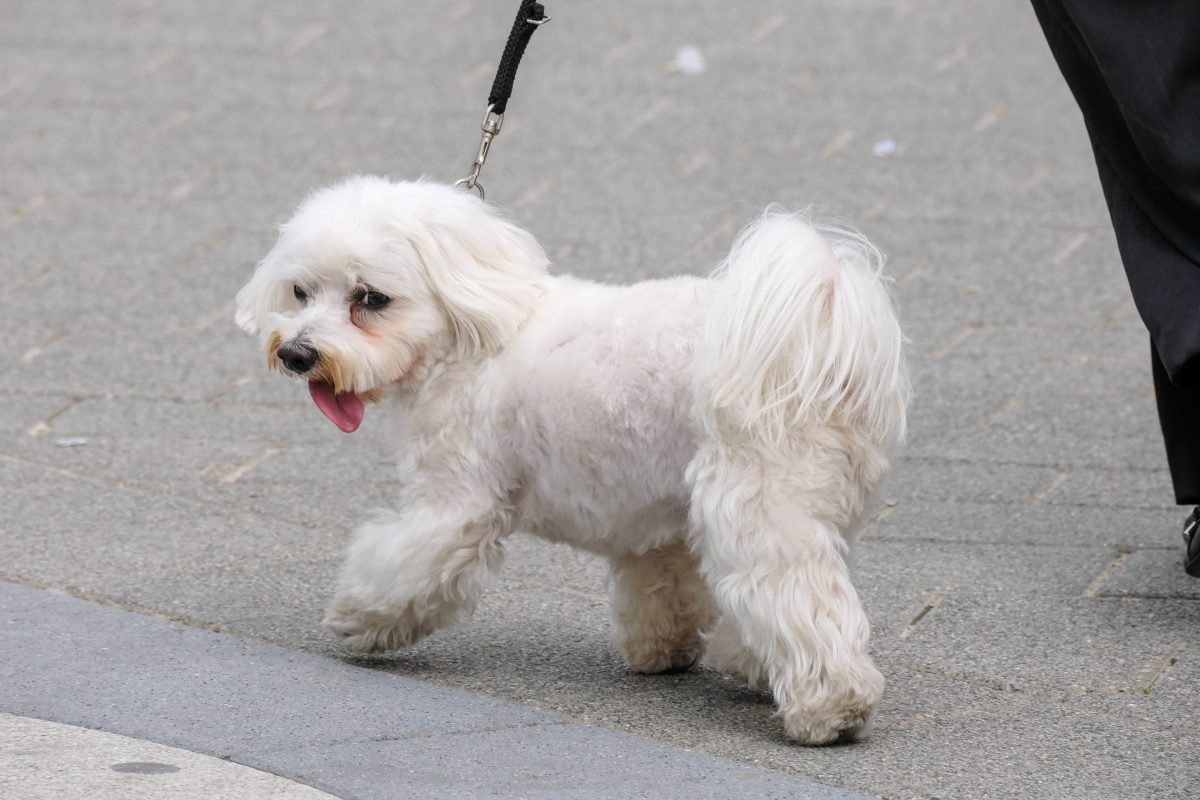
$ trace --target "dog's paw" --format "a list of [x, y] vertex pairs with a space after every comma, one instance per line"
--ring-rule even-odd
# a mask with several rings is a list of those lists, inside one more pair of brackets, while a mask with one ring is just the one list
[[635, 672], [645, 674], [665, 673], [686, 671], [696, 664], [702, 652], [702, 645], [697, 642], [691, 646], [667, 649], [633, 646], [626, 646], [625, 655], [630, 668]]
[[786, 735], [798, 743], [815, 746], [854, 741], [864, 738], [871, 727], [876, 707], [883, 694], [884, 678], [869, 661], [858, 668], [852, 680], [841, 679], [832, 685], [827, 682], [812, 691], [806, 692], [807, 698], [780, 705], [778, 714], [782, 720]]
[[[617, 628], [615, 632], [615, 642], [623, 653], [630, 668], [636, 673], [649, 674], [686, 671], [698, 662], [704, 650], [704, 640], [701, 632], [689, 626], [659, 627], [655, 628], [645, 624], [635, 624]], [[637, 622], [644, 623], [646, 618], [641, 618]]]
[[434, 626], [421, 623], [411, 611], [407, 610], [399, 615], [386, 615], [379, 612], [356, 609], [346, 602], [335, 600], [324, 618], [323, 627], [339, 639], [345, 647], [353, 652], [365, 654], [397, 650], [410, 645], [432, 632]]
[[865, 737], [869, 731], [874, 717], [874, 707], [859, 706], [847, 709], [842, 709], [833, 714], [791, 713], [781, 713], [785, 734], [797, 743], [810, 746], [817, 746], [857, 741]]

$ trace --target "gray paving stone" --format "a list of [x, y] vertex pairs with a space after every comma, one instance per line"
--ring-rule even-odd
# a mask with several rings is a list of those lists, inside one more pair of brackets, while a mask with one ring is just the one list
[[[893, 734], [908, 741], [912, 759], [892, 760], [889, 753], [877, 753], [883, 764], [905, 775], [905, 787], [887, 790], [887, 796], [901, 798], [964, 797], [1012, 797], [1117, 798], [1134, 796], [1187, 797], [1197, 776], [1180, 744], [1178, 731], [1148, 720], [1095, 713], [1081, 718], [1066, 701], [984, 688], [966, 690], [940, 677], [893, 666], [893, 683], [908, 682], [923, 702], [921, 706], [892, 709], [897, 728]], [[981, 769], [965, 773], [951, 754], [961, 747], [973, 753]]]
[[[1186, 600], [1150, 601], [1128, 598], [1096, 599], [971, 597], [948, 594], [915, 628], [908, 639], [925, 651], [929, 663], [936, 662], [940, 670], [1004, 687], [1009, 685], [1020, 691], [1066, 691], [1077, 685], [1112, 701], [1115, 708], [1133, 697], [1143, 687], [1146, 673], [1162, 659], [1181, 652], [1188, 658], [1196, 657], [1186, 631], [1200, 612], [1195, 603]], [[987, 637], [976, 635], [985, 626]]]
[[1028, 503], [1036, 494], [1055, 479], [1057, 471], [1049, 465], [1030, 465], [993, 462], [943, 459], [916, 459], [900, 458], [888, 485], [888, 495], [904, 497], [911, 502], [924, 503], [952, 502], [987, 503]]
[[[1163, 462], [1163, 449], [1153, 406], [1143, 402], [1150, 392], [1149, 369], [1138, 366], [1124, 373], [1112, 372], [1067, 386], [1047, 386], [1036, 381], [996, 383], [975, 381], [973, 387], [962, 377], [953, 382], [926, 382], [925, 392], [915, 401], [910, 419], [910, 438], [904, 452], [911, 458], [944, 458], [979, 459], [982, 453], [990, 460], [1024, 463], [1060, 464], [1068, 459], [1076, 466], [1161, 470]], [[1126, 388], [1126, 405], [1096, 408], [1089, 390], [1108, 390], [1095, 385], [1108, 380]], [[1063, 448], [1066, 441], [1073, 442], [1069, 451]]]
[[[1169, 473], [1162, 467], [1152, 470], [1112, 470], [1088, 468], [1073, 470], [1058, 488], [1046, 495], [1045, 503], [1050, 504], [1091, 505], [1105, 507], [1156, 509], [1173, 503]], [[1180, 530], [1186, 513], [1176, 510], [1174, 523], [1170, 527], [1172, 531]]]
[[942, 543], [874, 539], [869, 536], [860, 546], [855, 566], [856, 586], [867, 604], [877, 639], [907, 634], [905, 628], [930, 600], [952, 595], [964, 595], [985, 600], [995, 598], [1077, 597], [1088, 588], [1093, 580], [1113, 559], [1113, 551], [1099, 546], [1001, 545], [980, 543], [949, 547]]
[[1006, 545], [1041, 545], [1093, 547], [1130, 551], [1140, 548], [1177, 548], [1178, 529], [1182, 527], [1179, 512], [1169, 508], [1148, 509], [1059, 504], [1032, 505], [1020, 502], [1006, 503], [985, 503], [952, 501], [932, 503], [910, 501], [906, 498], [899, 500], [888, 516], [871, 531], [870, 539], [889, 540], [967, 542]]
[[1161, 550], [1141, 550], [1130, 552], [1114, 571], [1111, 578], [1097, 589], [1101, 596], [1159, 598], [1200, 599], [1200, 583], [1182, 571], [1183, 555], [1182, 551], [1172, 540], [1170, 548]]

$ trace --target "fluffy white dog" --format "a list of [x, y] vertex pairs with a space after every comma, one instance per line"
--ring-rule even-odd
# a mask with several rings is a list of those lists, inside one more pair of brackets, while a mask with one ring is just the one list
[[849, 576], [846, 555], [905, 430], [907, 391], [900, 330], [875, 249], [858, 235], [816, 228], [794, 216], [769, 212], [739, 235], [725, 264], [711, 278], [680, 277], [616, 287], [547, 273], [547, 258], [535, 239], [471, 193], [429, 183], [355, 177], [307, 198], [237, 298], [236, 323], [262, 340], [271, 367], [306, 379], [315, 405], [341, 430], [357, 429], [367, 403], [385, 401], [400, 468], [399, 508], [364, 524], [353, 539], [325, 625], [355, 652], [383, 651], [408, 645], [469, 611], [502, 560], [504, 537], [518, 530], [597, 553], [611, 563], [614, 637], [633, 670], [650, 673], [688, 668], [704, 653], [715, 667], [773, 692], [787, 735], [802, 743], [820, 744], [863, 734], [885, 684], [867, 652], [869, 624]]

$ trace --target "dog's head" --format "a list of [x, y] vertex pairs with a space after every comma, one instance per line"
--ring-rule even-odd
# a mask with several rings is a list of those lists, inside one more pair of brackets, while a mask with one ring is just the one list
[[395, 183], [377, 177], [356, 177], [312, 194], [282, 228], [278, 241], [237, 296], [236, 323], [247, 332], [260, 338], [271, 368], [306, 380], [317, 407], [347, 433], [359, 427], [366, 403], [378, 399], [387, 386], [402, 381], [421, 365], [493, 351], [503, 346], [525, 320], [542, 291], [547, 259], [535, 239], [470, 192], [425, 182]]

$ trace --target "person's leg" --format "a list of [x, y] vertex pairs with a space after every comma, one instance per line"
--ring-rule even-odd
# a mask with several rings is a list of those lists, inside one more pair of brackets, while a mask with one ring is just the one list
[[[1123, 261], [1127, 264], [1152, 265], [1154, 269], [1129, 270], [1131, 285], [1138, 281], [1134, 294], [1157, 309], [1175, 305], [1176, 313], [1187, 316], [1190, 321], [1200, 321], [1200, 266], [1187, 260], [1167, 241], [1144, 213], [1104, 155], [1097, 150], [1097, 164]], [[1174, 375], [1167, 367], [1169, 361], [1160, 354], [1159, 343], [1163, 336], [1155, 337], [1152, 330], [1152, 366], [1159, 417], [1177, 504], [1200, 505], [1200, 394], [1196, 372], [1200, 367], [1200, 359], [1179, 360], [1177, 351]]]
[[1134, 300], [1173, 382], [1186, 388], [1200, 388], [1200, 36], [1200, 3], [1158, 0], [1135, 4], [1105, 0], [1032, 0], [1054, 57], [1081, 109], [1088, 130]]
[[1195, 454], [1200, 446], [1200, 393], [1185, 391], [1171, 381], [1156, 351], [1152, 349], [1153, 375], [1160, 422], [1167, 445], [1167, 457], [1171, 472], [1176, 501], [1180, 505], [1200, 505], [1200, 461]]
[[1184, 565], [1187, 573], [1200, 578], [1200, 523], [1200, 460], [1196, 458], [1197, 447], [1200, 442], [1200, 418], [1196, 411], [1200, 406], [1200, 393], [1183, 391], [1171, 381], [1157, 353], [1152, 347], [1153, 374], [1159, 417], [1163, 432], [1176, 500], [1180, 504], [1195, 504], [1196, 508], [1186, 521], [1184, 527], [1185, 556]]
[[1104, 151], [1120, 179], [1158, 230], [1194, 265], [1200, 265], [1200, 123], [1200, 5], [1192, 0], [1058, 0], [1090, 59], [1091, 80], [1083, 86], [1073, 85], [1097, 149]]
[[[1095, 0], [1032, 0], [1055, 59], [1081, 110], [1088, 130], [1122, 258], [1136, 306], [1151, 334], [1156, 395], [1176, 500], [1182, 504], [1200, 503], [1200, 390], [1200, 234], [1200, 39], [1200, 4], [1187, 0], [1157, 0], [1140, 4]], [[1193, 541], [1184, 533], [1190, 544], [1186, 565], [1190, 574], [1200, 574], [1200, 538]]]

